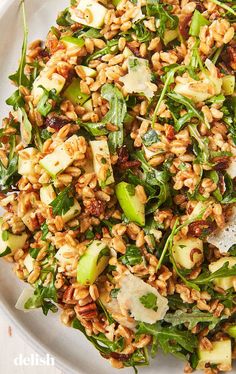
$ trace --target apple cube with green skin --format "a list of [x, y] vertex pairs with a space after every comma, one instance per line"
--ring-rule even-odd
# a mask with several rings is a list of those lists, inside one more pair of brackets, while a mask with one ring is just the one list
[[56, 197], [56, 194], [52, 185], [46, 185], [40, 188], [40, 199], [45, 205], [49, 205]]
[[28, 235], [25, 233], [21, 233], [23, 234], [19, 235], [12, 234], [7, 231], [2, 230], [2, 219], [0, 219], [0, 257], [3, 257], [9, 254], [13, 253], [17, 250], [23, 248], [26, 242]]
[[93, 69], [89, 67], [81, 65], [78, 65], [78, 67], [83, 74], [87, 77], [95, 78], [93, 77], [95, 77], [97, 73], [96, 70]]
[[70, 101], [74, 105], [82, 105], [88, 100], [90, 96], [86, 94], [81, 92], [80, 85], [80, 80], [76, 78], [75, 77], [72, 81], [72, 82], [66, 89], [63, 94], [63, 97]]
[[67, 140], [62, 144], [57, 147], [54, 151], [46, 156], [41, 160], [40, 161], [40, 165], [54, 178], [60, 173], [64, 171], [66, 168], [72, 164], [74, 160], [74, 156], [73, 154], [69, 154], [66, 150], [66, 146], [71, 143], [71, 144], [78, 139], [77, 135], [73, 135]]
[[83, 46], [84, 46], [85, 42], [83, 38], [78, 38], [71, 36], [64, 36], [66, 37], [62, 37], [60, 40], [65, 46], [67, 49], [68, 50], [74, 49], [73, 50], [77, 47], [79, 51]]
[[[93, 160], [94, 170], [96, 174], [98, 179], [99, 185], [103, 188], [110, 184], [114, 183], [113, 169], [112, 168], [111, 163], [110, 154], [107, 141], [105, 140], [97, 140], [93, 141], [90, 141], [91, 151], [92, 149]], [[101, 175], [100, 171], [103, 166], [108, 166], [105, 180], [101, 179]]]
[[222, 78], [222, 86], [223, 94], [227, 96], [228, 95], [233, 95], [235, 88], [235, 76], [233, 75], [227, 75]]
[[[92, 0], [81, 0], [76, 8], [70, 8], [71, 19], [76, 22], [84, 25], [92, 27], [98, 29], [102, 28], [103, 24], [104, 24], [105, 18], [107, 12], [107, 8], [97, 2], [98, 1]], [[79, 15], [82, 13], [83, 14], [83, 18]]]
[[64, 223], [66, 223], [73, 219], [80, 214], [81, 210], [81, 206], [80, 205], [76, 199], [74, 199], [74, 204], [63, 216], [62, 214], [62, 219]]
[[77, 272], [77, 280], [80, 284], [85, 285], [90, 285], [94, 283], [98, 277], [104, 270], [108, 264], [110, 256], [110, 251], [106, 243], [98, 240], [94, 240], [88, 247], [84, 255], [80, 259], [78, 263]]
[[192, 238], [182, 239], [174, 242], [173, 249], [172, 247], [172, 252], [174, 259], [178, 266], [182, 267], [186, 269], [191, 269], [198, 263], [203, 259], [203, 241], [197, 238], [191, 237]]
[[33, 84], [32, 94], [34, 98], [34, 104], [36, 105], [42, 97], [44, 93], [43, 88], [42, 90], [41, 86], [45, 88], [48, 91], [52, 91], [50, 90], [54, 89], [58, 95], [61, 92], [64, 87], [66, 80], [64, 77], [56, 73], [52, 74], [51, 78], [48, 78], [46, 74], [48, 67], [44, 68], [46, 69], [43, 69], [39, 76], [36, 79]]
[[[26, 148], [18, 153], [19, 157], [18, 162], [18, 173], [23, 176], [27, 176], [32, 175], [35, 173], [34, 168], [38, 161], [38, 157], [39, 153], [37, 149], [32, 147], [28, 147], [30, 148]], [[29, 156], [26, 160], [23, 156], [23, 155], [26, 151]]]
[[145, 226], [145, 206], [139, 199], [135, 190], [135, 186], [131, 184], [124, 182], [119, 182], [121, 183], [117, 184], [115, 189], [116, 191], [116, 195], [120, 205], [125, 214], [125, 215], [129, 220], [138, 224], [141, 226]]
[[232, 361], [232, 353], [231, 340], [227, 339], [229, 340], [225, 340], [214, 342], [212, 342], [212, 350], [204, 350], [199, 348], [198, 351], [199, 362], [198, 363], [197, 369], [201, 370], [204, 369], [206, 364], [217, 365], [222, 365], [222, 367], [231, 367]]
[[[218, 270], [219, 269], [227, 262], [229, 263], [229, 268], [234, 267], [232, 266], [236, 265], [236, 257], [224, 257], [210, 264], [209, 267], [210, 272], [212, 273]], [[234, 282], [236, 281], [236, 276], [231, 276], [227, 277], [217, 278], [213, 280], [214, 284], [219, 287], [223, 289], [223, 290], [227, 290], [234, 286]]]
[[232, 326], [228, 326], [226, 329], [227, 334], [236, 339], [236, 325], [230, 325]]

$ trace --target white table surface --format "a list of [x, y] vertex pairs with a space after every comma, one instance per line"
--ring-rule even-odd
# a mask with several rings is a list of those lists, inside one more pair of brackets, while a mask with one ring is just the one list
[[14, 360], [21, 355], [23, 357], [30, 357], [33, 353], [33, 355], [37, 355], [35, 351], [19, 336], [15, 328], [9, 322], [5, 317], [1, 315], [1, 310], [0, 313], [0, 373], [4, 374], [67, 374], [63, 373], [55, 367], [50, 366], [42, 366], [38, 367], [34, 366], [15, 366]]

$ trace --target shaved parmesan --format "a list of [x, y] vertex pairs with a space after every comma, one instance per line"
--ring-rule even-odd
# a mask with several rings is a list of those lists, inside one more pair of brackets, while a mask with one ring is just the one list
[[144, 59], [138, 58], [134, 56], [130, 56], [128, 59], [128, 74], [120, 78], [120, 81], [124, 83], [125, 90], [129, 93], [138, 93], [143, 94], [149, 99], [153, 97], [154, 93], [157, 89], [157, 86], [151, 82], [152, 77], [150, 69], [148, 65], [148, 61]]
[[136, 22], [143, 19], [144, 17], [145, 19], [145, 15], [142, 12], [142, 1], [140, 0], [137, 1], [137, 5], [136, 9], [137, 9], [135, 12], [135, 16], [133, 18], [133, 22]]
[[174, 91], [192, 100], [196, 103], [204, 101], [208, 99], [213, 96], [220, 94], [222, 85], [222, 79], [218, 77], [216, 67], [208, 58], [205, 62], [208, 72], [199, 75], [200, 80], [195, 80], [189, 77], [191, 76], [181, 77], [176, 77], [177, 83], [174, 89]]
[[30, 256], [32, 255], [28, 254], [27, 255], [24, 260], [23, 262], [28, 272], [31, 273], [33, 271], [34, 267], [34, 259]]
[[220, 253], [224, 253], [228, 252], [232, 245], [236, 244], [236, 212], [234, 209], [234, 212], [230, 220], [225, 226], [223, 229], [215, 231], [213, 234], [208, 237], [207, 242], [215, 246], [219, 249]]
[[226, 170], [227, 173], [233, 180], [236, 176], [236, 158], [233, 158], [229, 166]]
[[[150, 285], [146, 283], [141, 279], [131, 274], [126, 274], [122, 279], [120, 284], [121, 288], [117, 296], [117, 300], [121, 310], [127, 313], [129, 312], [136, 321], [140, 321], [152, 324], [159, 320], [163, 319], [168, 309], [168, 302], [167, 298], [163, 297], [159, 293], [155, 288]], [[154, 294], [157, 299], [157, 310], [150, 309], [146, 307], [141, 303], [140, 298], [150, 293]]]

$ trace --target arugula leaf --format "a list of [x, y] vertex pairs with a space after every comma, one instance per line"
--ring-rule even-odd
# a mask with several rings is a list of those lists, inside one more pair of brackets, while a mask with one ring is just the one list
[[46, 287], [45, 287], [40, 284], [37, 285], [34, 292], [34, 295], [26, 301], [25, 306], [24, 304], [25, 309], [33, 309], [42, 308], [44, 315], [47, 315], [50, 309], [55, 314], [58, 310], [57, 306], [53, 303], [52, 302], [52, 301], [57, 302], [57, 291], [54, 285], [54, 276], [53, 279], [50, 284]]
[[226, 262], [221, 268], [216, 271], [212, 273], [211, 273], [208, 271], [206, 271], [201, 274], [195, 280], [194, 278], [194, 283], [198, 285], [202, 285], [207, 284], [213, 280], [217, 278], [222, 278], [226, 277], [235, 276], [236, 274], [236, 265], [233, 265], [235, 266], [229, 268], [229, 262]]
[[108, 129], [107, 131], [105, 123], [99, 122], [101, 123], [86, 122], [78, 121], [78, 123], [80, 126], [85, 128], [91, 135], [97, 137], [95, 136], [100, 136], [107, 135], [108, 133]]
[[36, 259], [40, 250], [40, 248], [30, 248], [29, 251], [30, 256], [34, 259]]
[[156, 197], [158, 201], [157, 204], [156, 209], [160, 206], [169, 198], [170, 194], [170, 190], [169, 186], [167, 182], [168, 182], [170, 176], [167, 170], [166, 169], [161, 171], [156, 170], [156, 169], [149, 165], [149, 163], [147, 162], [145, 157], [143, 151], [137, 151], [134, 156], [137, 159], [141, 162], [141, 167], [143, 171], [144, 175], [144, 178], [145, 182], [152, 186], [158, 186], [160, 190], [159, 194]]
[[196, 140], [196, 142], [193, 147], [193, 150], [195, 154], [197, 157], [195, 162], [197, 163], [204, 164], [209, 164], [210, 154], [209, 146], [208, 145], [209, 141], [208, 138], [203, 138], [198, 131], [197, 126], [192, 124], [189, 126], [190, 135]]
[[236, 145], [236, 98], [235, 96], [231, 96], [233, 97], [230, 97], [225, 100], [224, 105], [221, 109], [222, 112], [224, 113], [223, 120], [227, 125], [230, 133], [235, 145]]
[[12, 106], [14, 110], [18, 109], [20, 107], [24, 106], [24, 100], [19, 90], [17, 90], [6, 100], [6, 104]]
[[193, 309], [190, 313], [180, 310], [176, 310], [175, 313], [167, 313], [164, 318], [165, 321], [173, 326], [177, 326], [183, 324], [188, 324], [188, 329], [190, 330], [194, 328], [198, 323], [209, 323], [208, 328], [210, 329], [214, 329], [217, 324], [221, 321], [221, 318], [214, 317], [211, 313], [207, 313], [200, 311], [196, 309]]
[[149, 32], [151, 31], [147, 29], [143, 22], [143, 20], [139, 20], [141, 21], [135, 22], [136, 23], [132, 26], [132, 30], [135, 32], [137, 39], [140, 43], [144, 43], [150, 41], [152, 38], [152, 32]]
[[235, 11], [230, 7], [226, 4], [225, 3], [218, 0], [209, 0], [212, 2], [226, 10], [230, 13], [234, 15], [235, 17], [236, 15], [236, 11]]
[[194, 117], [199, 119], [202, 122], [206, 124], [206, 122], [203, 115], [196, 109], [192, 101], [186, 97], [174, 92], [168, 94], [168, 97], [173, 100], [180, 104], [184, 105], [185, 107], [188, 111], [186, 114], [175, 123], [175, 129], [176, 131], [180, 131], [184, 124], [192, 118]]
[[156, 131], [152, 129], [148, 130], [142, 137], [142, 141], [144, 145], [148, 147], [155, 143], [157, 143], [159, 141], [159, 137]]
[[125, 255], [122, 256], [118, 259], [121, 260], [124, 265], [134, 266], [135, 265], [139, 264], [143, 261], [142, 254], [139, 248], [138, 248], [134, 245], [128, 245], [126, 251]]
[[42, 236], [42, 240], [46, 240], [46, 238], [49, 232], [49, 230], [48, 226], [46, 222], [45, 221], [43, 225], [41, 225]]
[[76, 23], [71, 19], [71, 15], [69, 11], [69, 8], [67, 8], [64, 10], [59, 14], [57, 19], [56, 22], [59, 26], [66, 26], [64, 27], [68, 26], [73, 25], [71, 24]]
[[102, 355], [109, 356], [113, 352], [119, 352], [123, 350], [124, 348], [124, 338], [122, 337], [117, 340], [113, 341], [108, 340], [105, 336], [104, 334], [100, 333], [98, 335], [94, 335], [88, 336], [85, 329], [81, 323], [78, 319], [74, 319], [72, 323], [72, 327], [82, 332], [85, 336], [94, 346]]
[[165, 83], [160, 95], [160, 96], [155, 108], [152, 119], [152, 126], [153, 128], [156, 121], [157, 115], [160, 108], [162, 102], [169, 88], [170, 84], [174, 82], [174, 77], [176, 72], [180, 70], [186, 69], [185, 67], [174, 64], [175, 65], [172, 65], [168, 66], [168, 70], [166, 74], [163, 79]]
[[114, 39], [107, 42], [107, 44], [104, 48], [99, 50], [95, 52], [91, 55], [85, 59], [85, 65], [87, 66], [91, 60], [97, 59], [107, 54], [115, 54], [118, 50], [118, 40]]
[[151, 324], [140, 322], [138, 326], [136, 334], [138, 335], [145, 334], [151, 335], [156, 338], [156, 343], [160, 346], [164, 353], [170, 353], [179, 358], [186, 359], [186, 352], [193, 353], [197, 347], [198, 343], [197, 337], [189, 331], [182, 331], [172, 326], [168, 327], [162, 327], [160, 323]]
[[14, 136], [10, 138], [10, 152], [8, 158], [9, 159], [7, 167], [4, 166], [1, 160], [0, 161], [0, 191], [8, 191], [10, 188], [14, 183], [15, 178], [17, 178], [18, 174], [18, 155], [14, 153], [15, 151], [15, 138]]
[[27, 77], [24, 72], [25, 67], [26, 63], [27, 43], [28, 37], [28, 30], [26, 22], [26, 20], [25, 5], [24, 0], [21, 0], [22, 11], [23, 17], [24, 37], [23, 39], [22, 52], [19, 67], [16, 73], [12, 75], [9, 76], [9, 79], [15, 83], [19, 86], [24, 85], [22, 86], [29, 87], [30, 83], [29, 79]]
[[158, 307], [157, 306], [157, 296], [153, 293], [149, 292], [151, 293], [148, 293], [139, 298], [140, 302], [148, 309], [153, 309], [151, 310], [157, 311]]
[[21, 139], [23, 144], [25, 147], [29, 145], [31, 141], [32, 137], [32, 125], [28, 118], [27, 114], [24, 108], [18, 108], [18, 120], [20, 124]]
[[52, 99], [58, 98], [56, 96], [56, 91], [57, 90], [53, 89], [49, 91], [42, 86], [38, 86], [43, 90], [43, 94], [38, 103], [37, 108], [38, 112], [43, 116], [46, 117], [48, 113], [52, 110], [52, 104], [47, 100]]
[[[179, 21], [178, 17], [174, 15], [173, 16], [170, 12], [171, 7], [168, 6], [168, 4], [161, 4], [155, 0], [148, 0], [147, 3], [146, 10], [147, 8], [147, 15], [150, 16], [154, 16], [159, 24], [159, 26], [157, 29], [157, 31], [161, 37], [162, 38], [164, 37], [165, 29], [169, 29], [173, 30], [177, 28]], [[167, 10], [165, 10], [165, 6], [167, 6]]]
[[109, 135], [109, 145], [113, 153], [117, 148], [120, 148], [123, 144], [123, 140], [124, 136], [123, 131], [123, 123], [127, 110], [126, 102], [122, 94], [119, 89], [111, 84], [106, 84], [101, 88], [101, 93], [102, 97], [108, 101], [110, 108], [108, 112], [104, 117], [102, 121], [103, 124], [112, 123], [118, 127], [118, 131], [112, 132]]
[[53, 213], [55, 216], [58, 215], [63, 215], [73, 206], [74, 202], [74, 201], [73, 197], [69, 197], [69, 194], [71, 190], [71, 187], [69, 186], [62, 191], [58, 194], [58, 196], [49, 204], [51, 205], [53, 209]]

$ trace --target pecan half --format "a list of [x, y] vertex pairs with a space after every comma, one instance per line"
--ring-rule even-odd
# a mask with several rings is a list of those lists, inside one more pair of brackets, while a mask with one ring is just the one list
[[189, 226], [188, 233], [193, 236], [195, 237], [199, 237], [206, 236], [213, 232], [215, 228], [215, 224], [212, 222], [204, 220], [199, 220], [195, 222], [192, 222]]
[[74, 293], [74, 288], [71, 286], [69, 286], [64, 293], [62, 298], [62, 302], [66, 304], [77, 304], [77, 301], [73, 299]]
[[192, 17], [192, 15], [189, 15], [185, 16], [183, 20], [182, 19], [179, 25], [179, 30], [182, 36], [186, 39], [189, 37], [189, 23]]
[[89, 320], [93, 319], [97, 317], [97, 307], [95, 303], [96, 302], [92, 302], [84, 306], [79, 306], [78, 303], [75, 307], [75, 311], [78, 316], [79, 317], [84, 319]]
[[128, 360], [129, 360], [131, 355], [129, 354], [122, 354], [115, 352], [111, 352], [110, 357], [111, 357], [119, 361], [124, 361], [124, 362]]
[[173, 140], [175, 137], [175, 133], [174, 128], [173, 126], [168, 124], [166, 127], [166, 136], [168, 140]]

